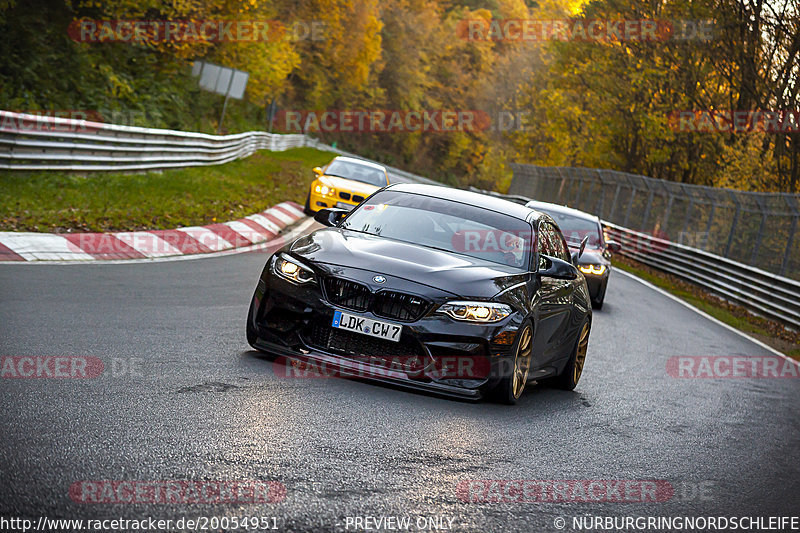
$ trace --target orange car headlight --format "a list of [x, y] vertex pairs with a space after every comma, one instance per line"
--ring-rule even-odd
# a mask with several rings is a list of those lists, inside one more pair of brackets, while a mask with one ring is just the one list
[[579, 270], [585, 274], [594, 275], [602, 275], [606, 269], [606, 265], [579, 265]]
[[302, 284], [314, 281], [315, 276], [312, 270], [301, 264], [296, 260], [284, 254], [280, 254], [276, 259], [273, 267], [273, 271], [282, 277], [295, 284]]
[[446, 314], [456, 320], [481, 323], [490, 323], [502, 320], [512, 313], [512, 309], [508, 305], [492, 302], [475, 302], [451, 301], [440, 306], [436, 312]]

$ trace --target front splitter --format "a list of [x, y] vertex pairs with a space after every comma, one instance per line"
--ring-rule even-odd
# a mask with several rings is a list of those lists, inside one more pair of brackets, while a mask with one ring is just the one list
[[322, 368], [334, 370], [336, 377], [372, 381], [412, 390], [426, 392], [447, 397], [475, 401], [480, 400], [483, 396], [480, 390], [463, 388], [436, 382], [426, 382], [413, 379], [404, 372], [383, 368], [364, 361], [356, 361], [318, 351], [311, 351], [300, 353], [288, 348], [268, 343], [257, 338], [255, 346], [258, 350], [285, 357], [287, 365], [293, 362], [301, 363], [313, 363]]

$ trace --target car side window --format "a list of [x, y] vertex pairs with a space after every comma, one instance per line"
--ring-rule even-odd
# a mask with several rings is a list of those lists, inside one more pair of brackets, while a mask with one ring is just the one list
[[[551, 223], [547, 222], [543, 222], [540, 227], [540, 253], [552, 257], [568, 261], [570, 261], [569, 252], [564, 239], [559, 229]], [[542, 267], [542, 258], [540, 254], [539, 262]]]
[[560, 230], [555, 226], [548, 224], [551, 228], [551, 233], [553, 241], [553, 246], [556, 257], [568, 262], [570, 261], [570, 254], [564, 238]]
[[538, 251], [539, 255], [538, 264], [540, 269], [546, 268], [544, 261], [544, 256], [553, 256], [553, 250], [551, 242], [551, 233], [548, 223], [542, 223], [539, 228], [538, 237]]

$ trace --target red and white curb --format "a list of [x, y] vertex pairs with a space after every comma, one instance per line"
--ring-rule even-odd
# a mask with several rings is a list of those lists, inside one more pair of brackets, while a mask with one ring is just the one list
[[284, 202], [264, 211], [235, 221], [202, 226], [163, 230], [107, 233], [85, 233], [55, 234], [12, 232], [0, 232], [0, 262], [58, 262], [178, 259], [186, 256], [215, 255], [248, 251], [259, 249], [285, 239], [278, 236], [282, 230], [305, 216], [300, 205], [293, 202]]

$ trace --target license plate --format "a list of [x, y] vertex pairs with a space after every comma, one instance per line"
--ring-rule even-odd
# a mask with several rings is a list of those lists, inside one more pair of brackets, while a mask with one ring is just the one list
[[395, 342], [399, 341], [402, 330], [402, 326], [374, 320], [367, 318], [336, 311], [333, 318], [332, 327], [355, 332], [388, 340]]
[[336, 206], [334, 207], [345, 209], [347, 210], [351, 210], [356, 206], [342, 202], [337, 202]]

